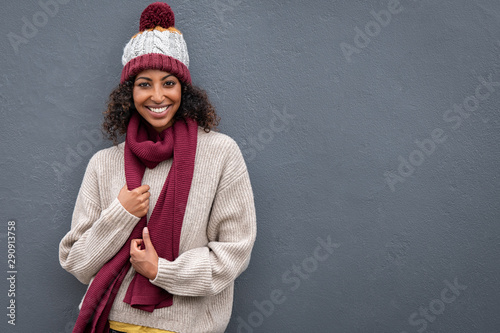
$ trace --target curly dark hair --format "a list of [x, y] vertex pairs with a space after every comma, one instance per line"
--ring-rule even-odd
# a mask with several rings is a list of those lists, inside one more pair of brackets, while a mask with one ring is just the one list
[[[104, 121], [102, 125], [102, 130], [105, 136], [110, 140], [112, 140], [114, 145], [118, 145], [118, 137], [126, 133], [128, 124], [132, 114], [136, 110], [133, 99], [133, 81], [126, 81], [113, 90], [108, 98], [107, 109], [104, 113]], [[218, 131], [217, 126], [220, 122], [220, 118], [216, 113], [215, 109], [208, 99], [207, 93], [203, 90], [190, 84], [182, 84], [181, 97], [181, 103], [178, 110], [174, 116], [174, 121], [184, 118], [190, 118], [196, 121], [207, 133], [211, 130]]]

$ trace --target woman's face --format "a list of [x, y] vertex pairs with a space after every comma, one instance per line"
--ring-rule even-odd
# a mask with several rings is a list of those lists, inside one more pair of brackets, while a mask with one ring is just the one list
[[142, 117], [159, 132], [169, 127], [173, 124], [173, 117], [179, 108], [181, 101], [181, 83], [174, 75], [164, 71], [153, 69], [149, 69], [139, 73], [135, 79], [133, 89], [133, 98], [135, 107]]

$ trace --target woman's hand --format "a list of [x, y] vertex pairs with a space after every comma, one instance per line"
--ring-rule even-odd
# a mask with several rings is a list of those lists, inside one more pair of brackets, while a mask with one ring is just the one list
[[[150, 239], [149, 232], [146, 226], [143, 230], [143, 239], [134, 239], [131, 241], [130, 254], [130, 261], [135, 270], [140, 274], [149, 279], [154, 280], [156, 277], [158, 270], [158, 256], [156, 251]], [[144, 248], [142, 251], [141, 246], [144, 243], [145, 250]]]
[[151, 188], [147, 185], [143, 185], [129, 191], [126, 184], [119, 192], [118, 199], [122, 205], [128, 212], [137, 217], [142, 217], [146, 215], [149, 208], [149, 200], [150, 194], [149, 189]]

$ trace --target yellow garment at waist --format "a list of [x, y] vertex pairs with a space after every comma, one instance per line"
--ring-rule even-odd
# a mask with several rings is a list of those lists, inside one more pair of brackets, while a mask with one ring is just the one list
[[144, 326], [140, 326], [132, 324], [125, 323], [114, 321], [109, 320], [110, 328], [111, 329], [128, 333], [175, 333], [175, 332], [148, 327]]

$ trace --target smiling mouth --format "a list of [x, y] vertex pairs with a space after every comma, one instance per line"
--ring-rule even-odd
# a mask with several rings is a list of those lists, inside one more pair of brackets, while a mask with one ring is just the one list
[[149, 110], [155, 113], [161, 113], [165, 111], [169, 108], [170, 104], [169, 106], [161, 107], [159, 108], [147, 107]]

